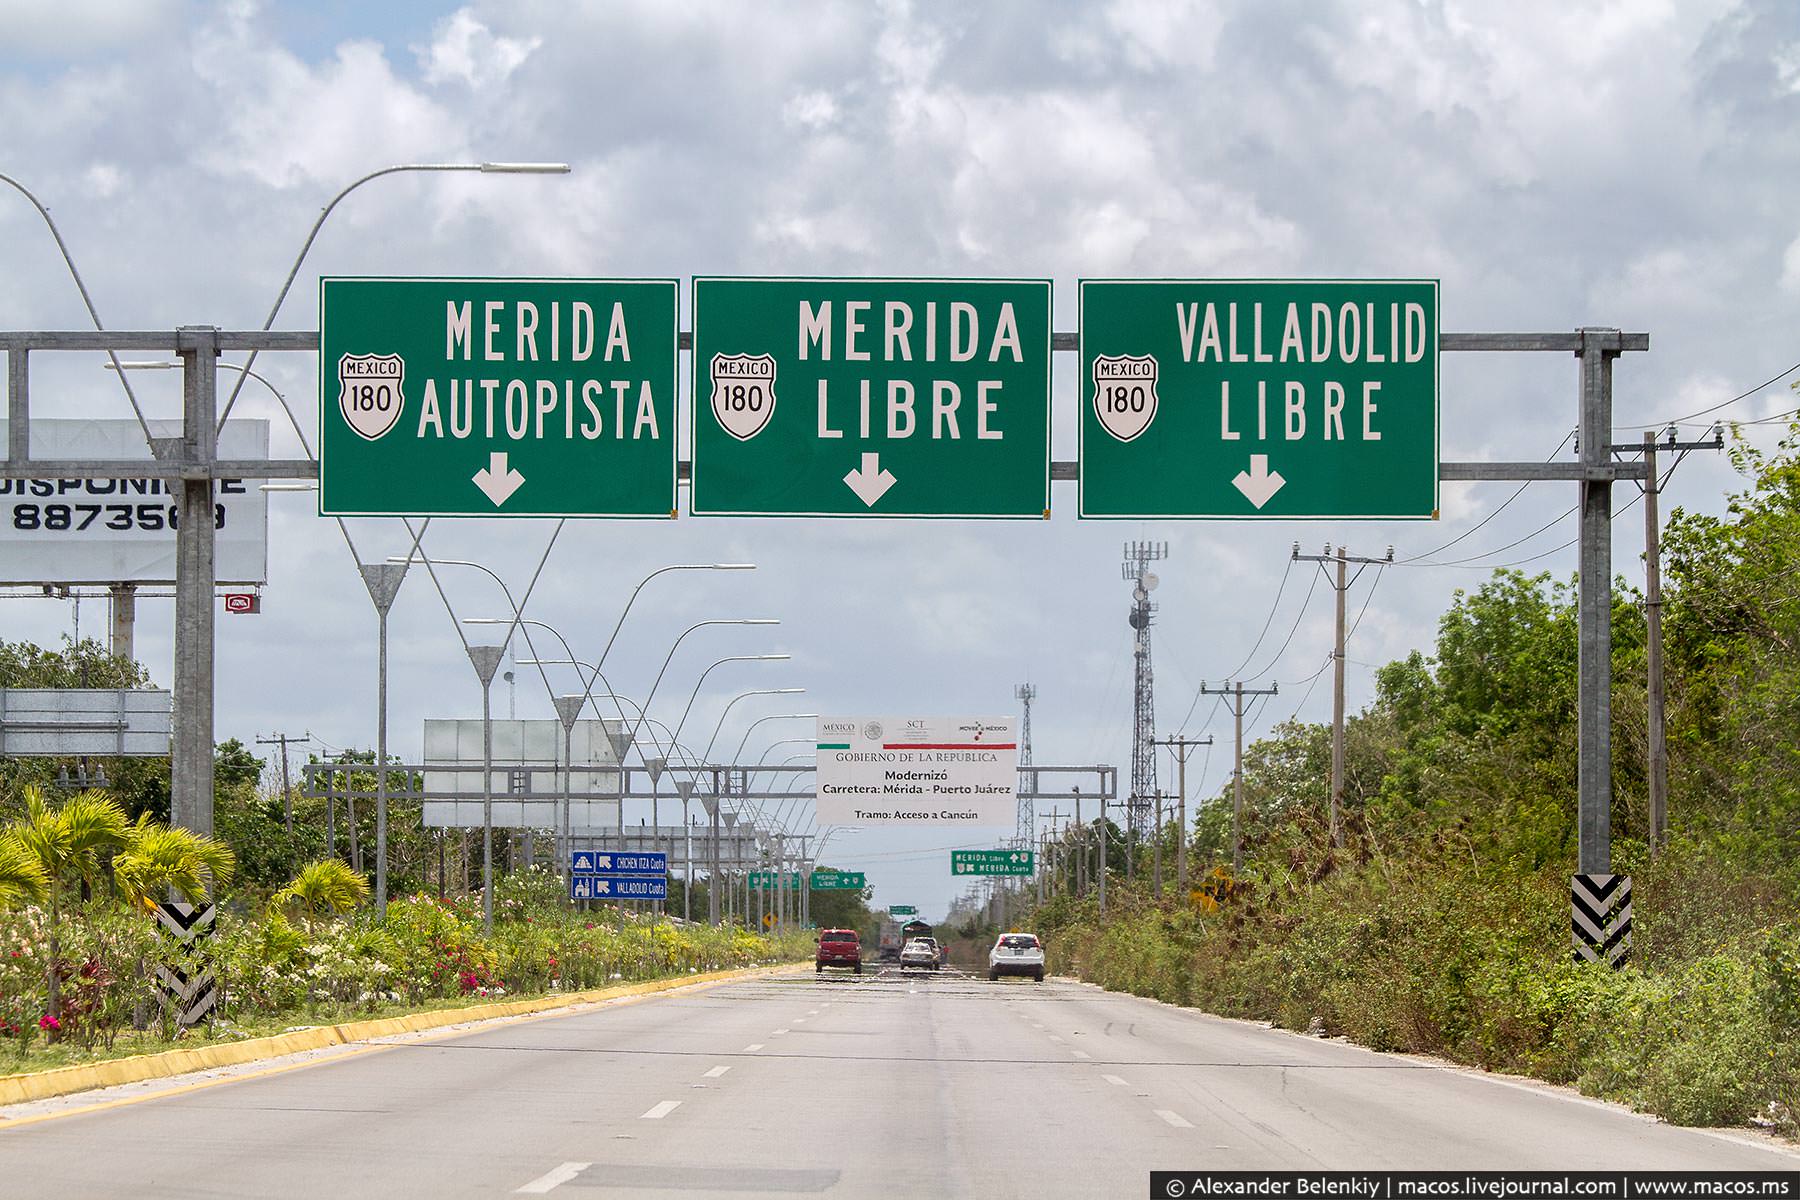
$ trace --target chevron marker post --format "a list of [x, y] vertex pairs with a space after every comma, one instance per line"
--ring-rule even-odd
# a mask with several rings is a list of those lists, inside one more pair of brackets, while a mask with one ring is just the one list
[[1575, 961], [1605, 961], [1615, 969], [1622, 967], [1629, 955], [1632, 923], [1630, 876], [1606, 874], [1574, 874], [1571, 879], [1571, 908], [1572, 954]]
[[173, 950], [172, 961], [156, 966], [157, 994], [163, 1009], [176, 1024], [185, 1028], [199, 1023], [212, 1013], [220, 998], [215, 974], [197, 959], [198, 941], [213, 932], [216, 906], [209, 904], [199, 908], [177, 900], [157, 903], [156, 917]]

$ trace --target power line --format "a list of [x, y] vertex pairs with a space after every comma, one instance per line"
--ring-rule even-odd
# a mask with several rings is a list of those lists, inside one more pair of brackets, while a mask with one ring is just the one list
[[[1447, 542], [1431, 550], [1405, 558], [1396, 560], [1396, 565], [1410, 564], [1433, 556], [1459, 543], [1489, 523], [1524, 493], [1532, 481], [1528, 480], [1521, 484], [1510, 497], [1474, 526]], [[1547, 462], [1552, 461], [1575, 436], [1575, 431], [1571, 430], [1551, 453], [1543, 460]]]
[[1614, 427], [1621, 429], [1655, 429], [1670, 425], [1677, 425], [1718, 411], [1755, 395], [1800, 369], [1800, 361], [1792, 365], [1762, 383], [1727, 400], [1681, 417], [1638, 425], [1622, 425]]
[[[1284, 566], [1284, 572], [1279, 583], [1276, 594], [1257, 638], [1246, 655], [1246, 659], [1230, 672], [1226, 673], [1225, 678], [1235, 678], [1254, 656], [1265, 638], [1277, 612], [1292, 568], [1291, 558]], [[1199, 699], [1206, 693], [1202, 690], [1197, 690], [1188, 710], [1178, 727], [1184, 731], [1197, 706]], [[1219, 702], [1215, 702], [1215, 714]], [[1210, 726], [1211, 716], [1206, 723]]]

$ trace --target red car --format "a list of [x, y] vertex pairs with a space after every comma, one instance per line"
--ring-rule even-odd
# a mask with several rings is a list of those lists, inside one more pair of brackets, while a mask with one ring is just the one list
[[862, 973], [859, 934], [853, 929], [825, 929], [819, 934], [815, 963], [815, 973], [820, 973], [826, 966], [851, 968], [857, 975]]

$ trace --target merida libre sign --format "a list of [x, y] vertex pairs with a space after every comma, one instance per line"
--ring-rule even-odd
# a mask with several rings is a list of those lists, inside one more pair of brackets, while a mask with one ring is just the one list
[[320, 293], [320, 513], [326, 515], [675, 517], [676, 375], [678, 284], [676, 280], [392, 279], [323, 278]]
[[1432, 518], [1438, 508], [1438, 293], [1436, 281], [1248, 280], [1083, 280], [1081, 285], [1081, 393], [1080, 512], [1083, 517], [1346, 518]]
[[1048, 517], [1051, 284], [1040, 280], [766, 279], [700, 277], [693, 282], [693, 512], [697, 515], [988, 517]]

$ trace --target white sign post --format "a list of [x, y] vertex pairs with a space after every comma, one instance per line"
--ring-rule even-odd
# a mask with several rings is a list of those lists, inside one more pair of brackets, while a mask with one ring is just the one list
[[888, 718], [820, 718], [817, 723], [816, 809], [820, 824], [894, 826], [934, 824], [964, 826], [1014, 826], [1016, 818], [1017, 747], [1013, 717], [956, 717]]

